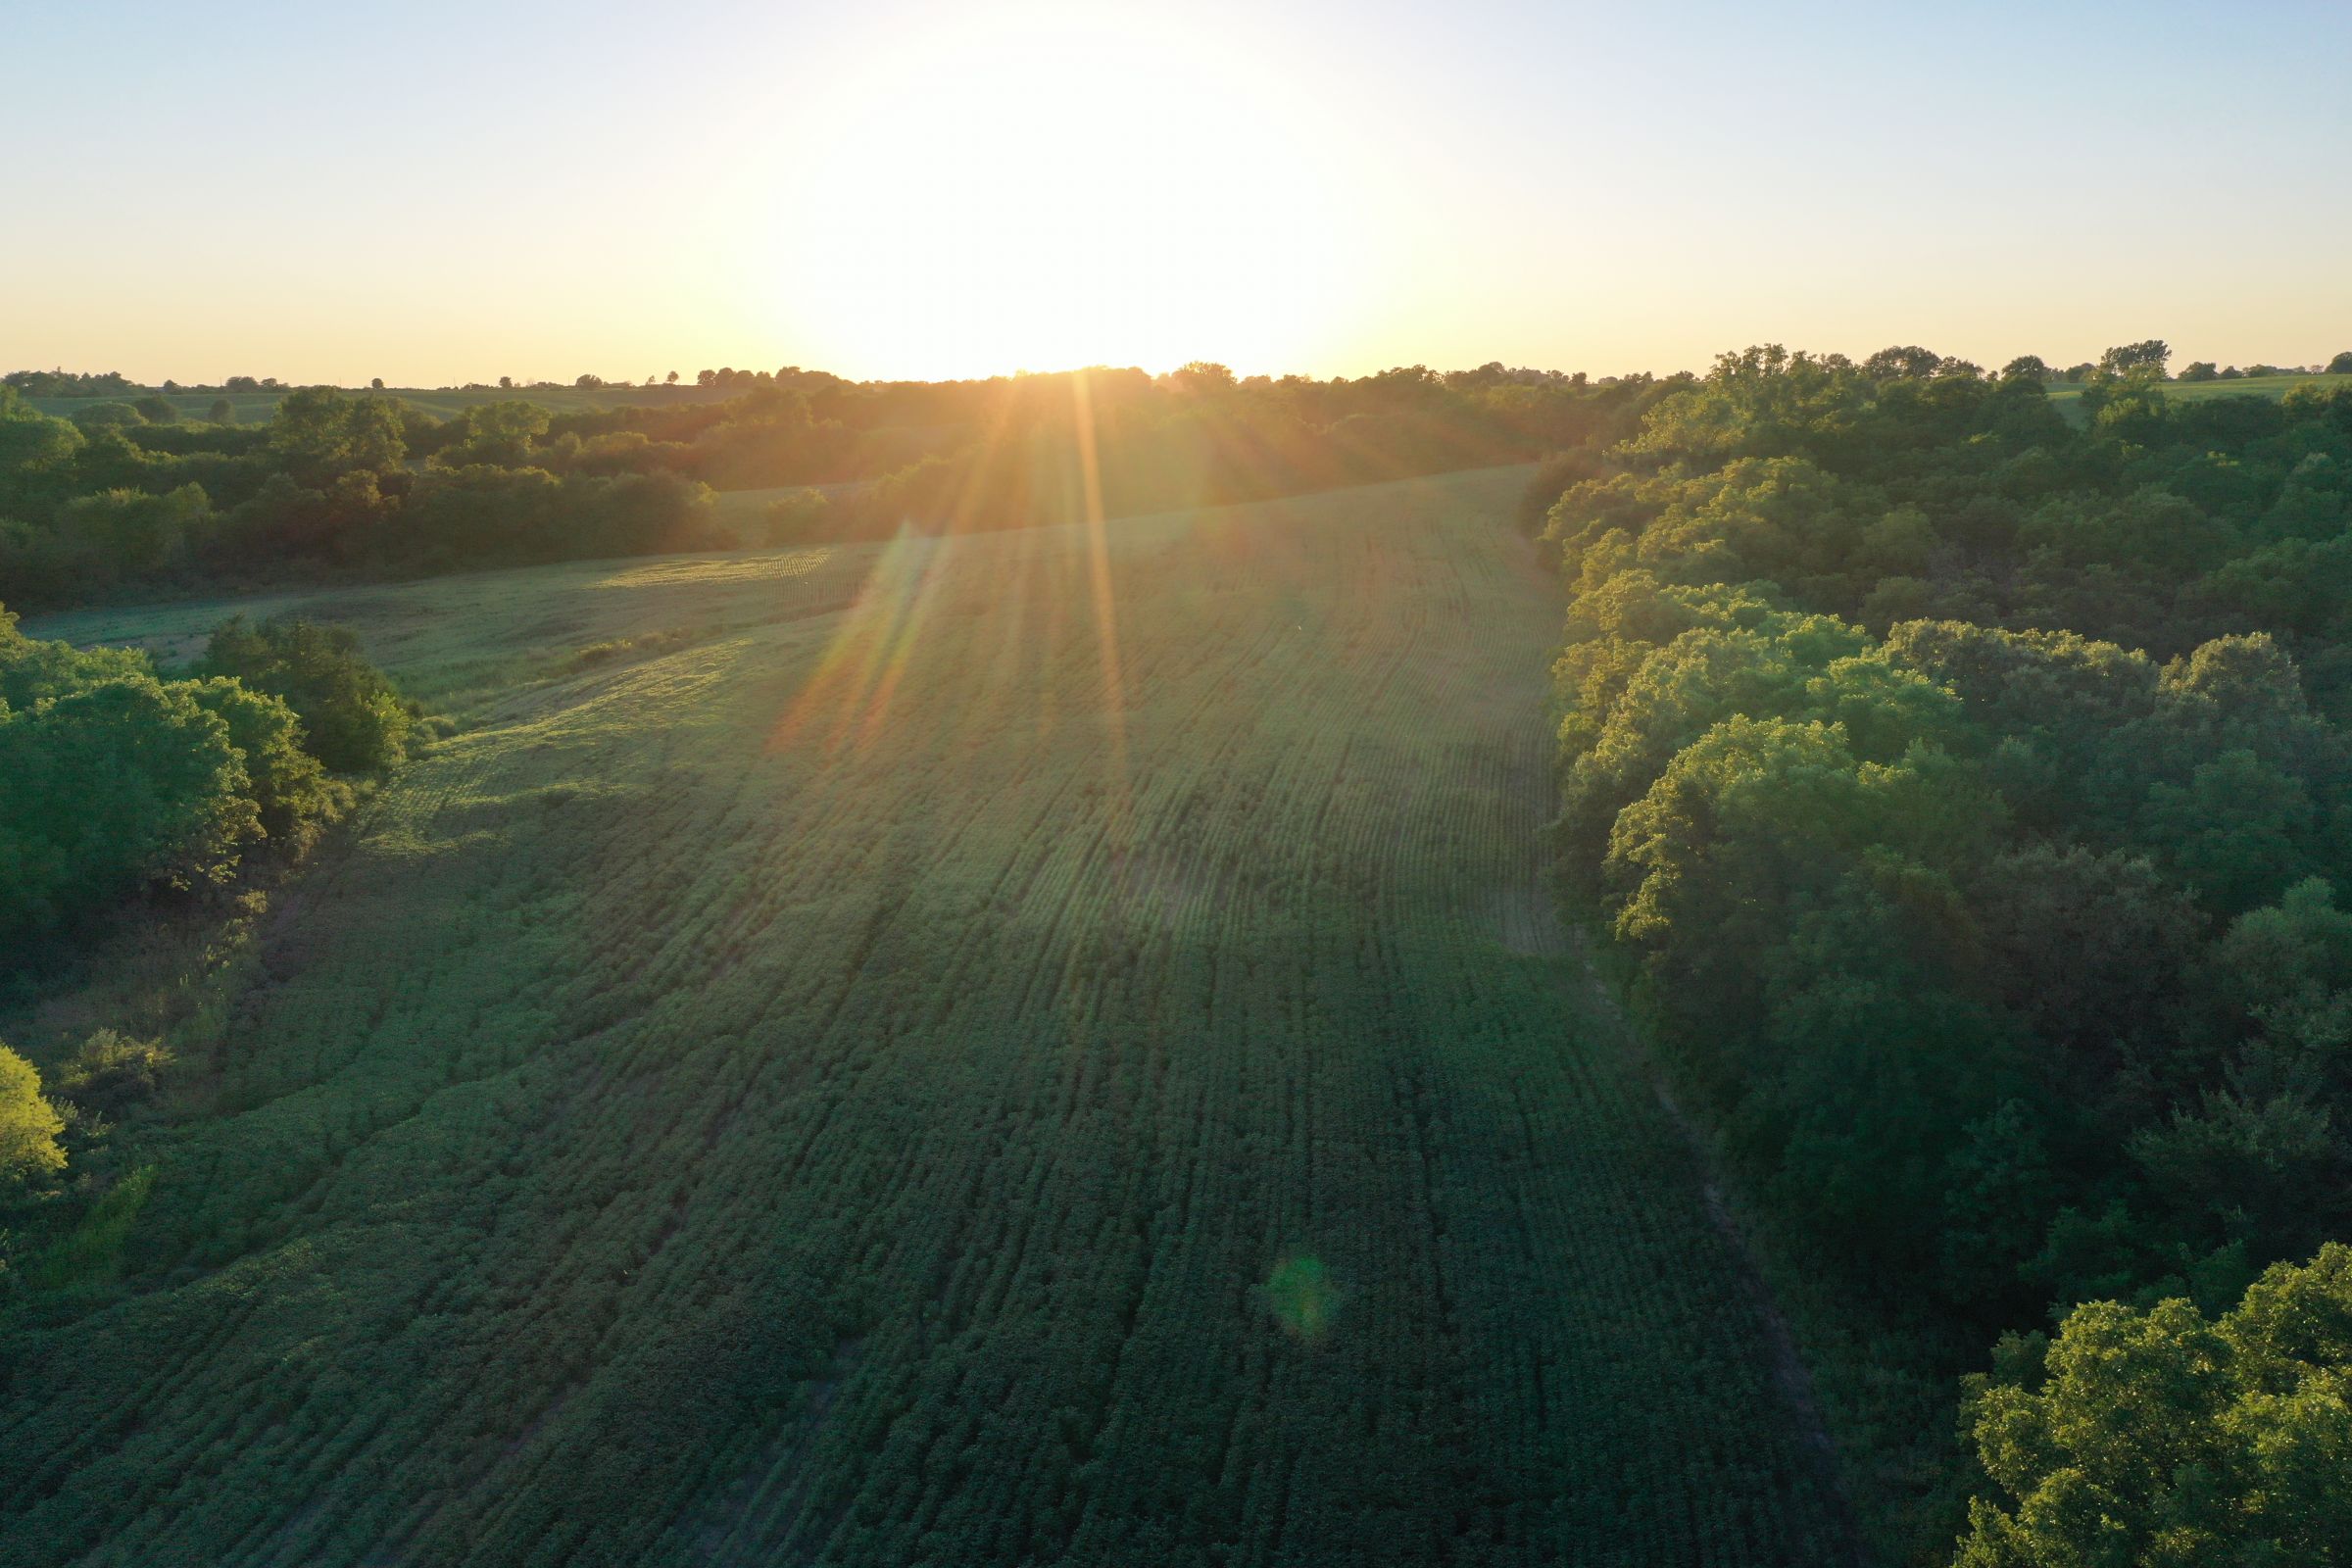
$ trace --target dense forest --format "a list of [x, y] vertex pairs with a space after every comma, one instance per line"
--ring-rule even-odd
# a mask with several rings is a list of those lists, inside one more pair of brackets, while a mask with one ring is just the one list
[[[1641, 1003], [1671, 1074], [1797, 1250], [1841, 1267], [1856, 1297], [1924, 1313], [1979, 1337], [2056, 1325], [2059, 1340], [2005, 1339], [1997, 1377], [1976, 1384], [1968, 1413], [1984, 1464], [1964, 1562], [2343, 1561], [2347, 1254], [2293, 1268], [2352, 1228], [2352, 388], [2182, 402], [2163, 390], [2161, 343], [2111, 352], [2070, 420], [2051, 408], [2039, 360], [1991, 373], [1916, 349], [1862, 363], [1754, 347], [1658, 399], [1632, 439], [1548, 467], [1530, 503], [1566, 572], [1569, 619], [1557, 664], [1561, 877], [1639, 961]], [[2135, 1433], [2129, 1456], [2100, 1447], [2099, 1426]], [[2228, 1389], [2195, 1368], [2234, 1364]]]
[[[14, 386], [0, 387], [0, 600], [23, 610], [291, 581], [399, 576], [572, 559], [1003, 527], [1281, 496], [1333, 486], [1520, 461], [1546, 450], [1614, 438], [1663, 384], [1645, 376], [1605, 380], [1490, 367], [1443, 375], [1414, 366], [1353, 380], [1237, 378], [1221, 367], [1196, 364], [1155, 379], [1139, 370], [1100, 370], [957, 383], [852, 383], [816, 372], [713, 375], [708, 386], [739, 396], [555, 412], [522, 398], [494, 400], [441, 419], [391, 394], [314, 388], [286, 392], [265, 424], [184, 418], [167, 396], [86, 397], [65, 417], [40, 413]], [[722, 522], [710, 492], [794, 487], [761, 511]], [[67, 391], [45, 372], [13, 377], [34, 391]], [[110, 377], [72, 377], [73, 390], [107, 392]]]

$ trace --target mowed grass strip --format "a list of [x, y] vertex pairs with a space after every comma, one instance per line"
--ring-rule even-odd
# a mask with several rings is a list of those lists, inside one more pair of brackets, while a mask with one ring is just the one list
[[[1543, 705], [1557, 596], [1504, 519], [1524, 474], [1510, 469], [1072, 530], [498, 573], [342, 596], [372, 651], [466, 713], [470, 726], [398, 776], [274, 918], [209, 1113], [172, 1129], [124, 1249], [131, 1289], [74, 1320], [19, 1320], [0, 1417], [0, 1562], [29, 1563], [1800, 1563], [1834, 1560], [1841, 1535], [1790, 1425], [1684, 1147], [1601, 1022], [1540, 900], [1537, 840], [1551, 808]], [[212, 609], [75, 620], [79, 635], [186, 637]]]

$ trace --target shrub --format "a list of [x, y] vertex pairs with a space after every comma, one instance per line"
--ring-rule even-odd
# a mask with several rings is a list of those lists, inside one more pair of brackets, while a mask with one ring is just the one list
[[216, 628], [197, 674], [233, 677], [249, 689], [282, 699], [304, 724], [311, 753], [331, 771], [348, 774], [380, 771], [401, 760], [414, 717], [386, 676], [360, 654], [356, 637], [348, 629], [321, 625], [297, 617], [253, 624], [239, 614]]
[[66, 1124], [54, 1105], [42, 1095], [39, 1074], [30, 1062], [0, 1042], [0, 1182], [20, 1183], [61, 1170], [66, 1159], [59, 1139]]
[[824, 494], [811, 488], [800, 488], [768, 504], [761, 515], [762, 534], [757, 542], [768, 545], [780, 545], [802, 543], [820, 537], [831, 513], [831, 506]]
[[161, 1074], [174, 1057], [160, 1042], [134, 1039], [110, 1028], [100, 1028], [85, 1038], [62, 1066], [58, 1081], [59, 1091], [85, 1107], [112, 1112], [155, 1093]]

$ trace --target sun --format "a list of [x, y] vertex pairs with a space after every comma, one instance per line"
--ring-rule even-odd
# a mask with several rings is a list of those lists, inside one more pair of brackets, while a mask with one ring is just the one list
[[779, 150], [762, 190], [770, 230], [750, 252], [771, 331], [810, 348], [810, 362], [873, 376], [953, 377], [1111, 363], [1164, 368], [1200, 357], [1247, 368], [1315, 362], [1348, 318], [1362, 258], [1349, 256], [1351, 190], [1297, 97], [1197, 40], [1129, 24], [1079, 20], [942, 32], [846, 78], [810, 118], [819, 144]]

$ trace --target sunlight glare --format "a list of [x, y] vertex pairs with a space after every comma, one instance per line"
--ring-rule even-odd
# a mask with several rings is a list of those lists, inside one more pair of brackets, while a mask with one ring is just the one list
[[844, 79], [816, 117], [825, 145], [781, 152], [759, 198], [773, 215], [772, 238], [751, 254], [777, 331], [812, 345], [812, 363], [864, 366], [878, 375], [954, 377], [1112, 363], [1164, 370], [1193, 358], [1220, 358], [1243, 368], [1310, 361], [1346, 321], [1349, 204], [1299, 101], [1195, 40], [1092, 18], [979, 30], [944, 28], [925, 44]]

